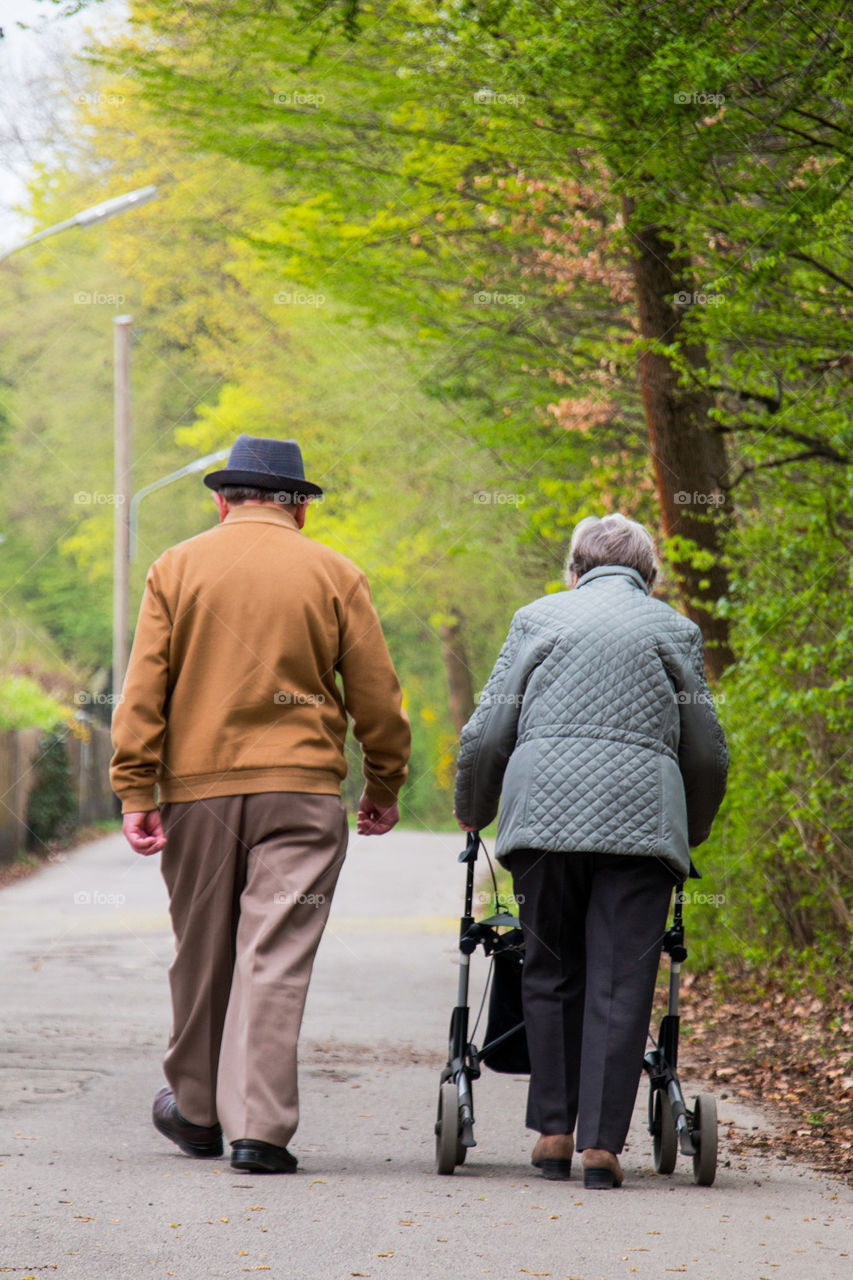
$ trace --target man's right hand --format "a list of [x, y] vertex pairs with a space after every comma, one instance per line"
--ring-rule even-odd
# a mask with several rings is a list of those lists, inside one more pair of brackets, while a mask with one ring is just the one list
[[150, 811], [127, 813], [123, 815], [123, 833], [134, 852], [144, 856], [149, 856], [162, 850], [167, 843], [159, 812], [155, 809]]
[[379, 835], [387, 833], [399, 822], [399, 809], [396, 803], [386, 808], [381, 808], [369, 799], [365, 791], [360, 798], [357, 817], [357, 832], [361, 835]]

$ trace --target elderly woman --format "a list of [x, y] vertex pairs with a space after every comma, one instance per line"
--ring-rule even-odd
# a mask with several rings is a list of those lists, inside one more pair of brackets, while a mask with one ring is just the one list
[[463, 830], [481, 829], [494, 818], [501, 795], [496, 854], [512, 873], [525, 945], [523, 1000], [531, 1069], [526, 1125], [540, 1134], [531, 1158], [546, 1178], [567, 1178], [570, 1173], [576, 1122], [586, 1187], [608, 1188], [623, 1182], [619, 1160], [635, 1103], [671, 893], [691, 871], [689, 848], [705, 841], [725, 791], [728, 754], [705, 679], [701, 634], [695, 624], [650, 594], [658, 572], [653, 541], [644, 527], [618, 514], [582, 520], [572, 538], [566, 578], [572, 590], [543, 597], [519, 610], [474, 714], [462, 732], [456, 787], [456, 815]]

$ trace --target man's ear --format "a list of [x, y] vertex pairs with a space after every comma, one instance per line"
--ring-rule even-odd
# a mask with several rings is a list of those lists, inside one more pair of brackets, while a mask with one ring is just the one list
[[304, 527], [308, 505], [310, 501], [310, 498], [295, 504], [294, 515], [297, 525], [300, 530]]
[[214, 491], [214, 496], [218, 510], [220, 523], [224, 521], [230, 509], [228, 502], [218, 491]]

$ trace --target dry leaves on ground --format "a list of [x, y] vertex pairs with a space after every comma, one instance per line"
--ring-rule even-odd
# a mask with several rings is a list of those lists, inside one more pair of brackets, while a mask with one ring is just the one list
[[853, 1185], [853, 1004], [850, 993], [840, 992], [822, 999], [803, 994], [791, 995], [775, 982], [765, 982], [761, 988], [740, 979], [722, 981], [712, 975], [686, 974], [682, 981], [683, 1001], [680, 1076], [704, 1078], [718, 1097], [730, 1096], [774, 1112], [776, 1132], [735, 1133], [735, 1150], [761, 1150], [782, 1159], [797, 1158], [811, 1164], [815, 1169], [841, 1177]]

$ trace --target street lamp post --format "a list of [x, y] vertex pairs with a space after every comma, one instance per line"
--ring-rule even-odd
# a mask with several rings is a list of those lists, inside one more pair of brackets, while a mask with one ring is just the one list
[[224, 460], [229, 455], [229, 449], [223, 448], [198, 458], [137, 491], [133, 496], [130, 502], [129, 518], [130, 560], [136, 560], [138, 544], [139, 507], [143, 499], [150, 494], [183, 477], [203, 470], [215, 462]]
[[122, 689], [128, 656], [128, 621], [130, 542], [131, 454], [130, 386], [130, 316], [123, 315], [114, 317], [114, 493], [113, 608], [112, 688], [114, 705]]

